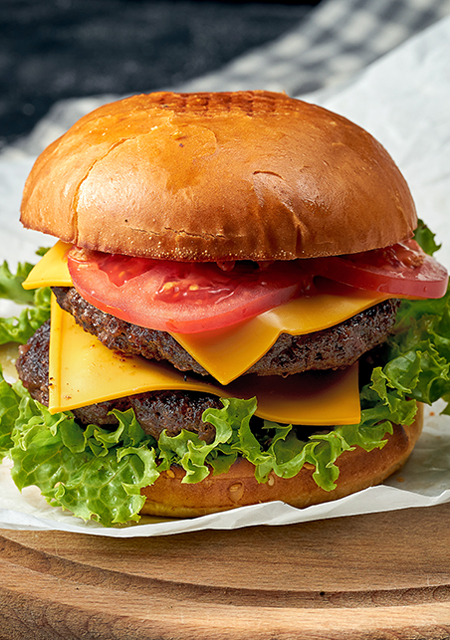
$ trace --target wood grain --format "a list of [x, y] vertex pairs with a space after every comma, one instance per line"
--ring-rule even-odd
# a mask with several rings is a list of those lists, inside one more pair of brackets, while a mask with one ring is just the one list
[[114, 539], [94, 536], [48, 532], [0, 531], [0, 638], [9, 640], [132, 639], [241, 639], [264, 640], [300, 638], [317, 639], [444, 639], [450, 636], [450, 504], [426, 509], [415, 509], [281, 527], [256, 527], [228, 532], [212, 531], [151, 538]]

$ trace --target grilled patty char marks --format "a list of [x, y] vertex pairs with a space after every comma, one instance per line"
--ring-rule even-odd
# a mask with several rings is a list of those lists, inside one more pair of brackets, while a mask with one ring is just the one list
[[[322, 370], [342, 368], [353, 364], [361, 355], [383, 342], [394, 324], [396, 312], [399, 304], [399, 300], [387, 300], [356, 315], [340, 324], [321, 331], [302, 336], [291, 336], [283, 333], [270, 350], [245, 373], [263, 375], [289, 375], [309, 370]], [[135, 355], [140, 355], [148, 359], [165, 360], [181, 371], [191, 371], [203, 375], [208, 375], [206, 370], [191, 357], [176, 341], [169, 333], [144, 328], [119, 319], [98, 309], [83, 299], [74, 288], [58, 288], [53, 289], [60, 306], [73, 315], [76, 321], [86, 331], [96, 336], [106, 346], [112, 350]]]

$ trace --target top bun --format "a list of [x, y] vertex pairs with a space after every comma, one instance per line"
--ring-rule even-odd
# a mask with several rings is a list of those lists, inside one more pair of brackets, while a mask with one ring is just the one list
[[177, 94], [166, 92], [135, 96], [100, 107], [79, 120], [68, 132], [48, 147], [38, 158], [26, 183], [21, 212], [23, 225], [50, 234], [88, 249], [161, 259], [215, 261], [229, 259], [282, 260], [354, 253], [386, 246], [411, 237], [417, 221], [414, 204], [406, 182], [388, 153], [370, 134], [344, 118], [322, 108], [276, 93], [260, 91], [246, 92]]

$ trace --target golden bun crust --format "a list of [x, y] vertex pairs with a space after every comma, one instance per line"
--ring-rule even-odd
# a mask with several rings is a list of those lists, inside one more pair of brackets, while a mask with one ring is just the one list
[[330, 492], [326, 492], [316, 485], [312, 477], [313, 468], [305, 466], [294, 478], [283, 479], [271, 473], [267, 483], [259, 484], [255, 478], [253, 465], [244, 459], [238, 459], [232, 466], [229, 472], [215, 476], [211, 475], [198, 484], [181, 484], [184, 472], [180, 467], [172, 466], [170, 470], [163, 473], [154, 484], [140, 491], [147, 499], [140, 513], [149, 515], [165, 517], [193, 517], [226, 510], [247, 505], [279, 500], [298, 508], [302, 508], [315, 504], [337, 499], [380, 483], [401, 468], [411, 453], [421, 433], [423, 424], [423, 406], [419, 404], [415, 420], [411, 426], [403, 426], [395, 425], [393, 434], [386, 437], [388, 443], [382, 448], [368, 452], [358, 447], [351, 451], [344, 452], [337, 461], [340, 473], [337, 483], [337, 488]]
[[24, 226], [50, 234], [84, 248], [161, 259], [214, 261], [226, 259], [281, 260], [360, 252], [389, 245], [411, 237], [417, 221], [414, 204], [406, 182], [388, 153], [370, 134], [348, 120], [322, 108], [273, 92], [246, 92], [179, 94], [164, 92], [130, 97], [101, 107], [80, 119], [69, 131], [40, 154], [27, 181], [20, 215]]

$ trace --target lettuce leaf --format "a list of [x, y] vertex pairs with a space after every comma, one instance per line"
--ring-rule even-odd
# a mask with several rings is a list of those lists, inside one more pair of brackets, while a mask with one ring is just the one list
[[[400, 391], [419, 401], [430, 404], [442, 397], [448, 403], [450, 398], [450, 289], [443, 298], [434, 301], [428, 300], [403, 301], [398, 314], [394, 334], [388, 341], [388, 362], [385, 368], [386, 374], [393, 382], [394, 386]], [[449, 414], [448, 404], [443, 412]]]
[[[34, 333], [50, 316], [50, 288], [41, 288], [34, 291], [23, 289], [22, 284], [34, 265], [27, 263], [19, 263], [15, 275], [11, 271], [5, 261], [0, 267], [0, 298], [10, 299], [17, 304], [29, 305], [21, 311], [19, 317], [7, 318], [0, 318], [0, 345], [10, 342], [24, 344]], [[41, 255], [47, 250], [43, 249], [37, 252]]]
[[414, 233], [414, 238], [418, 243], [424, 251], [430, 255], [432, 255], [442, 246], [435, 243], [435, 235], [427, 226], [420, 218], [419, 218], [417, 227]]
[[2, 371], [0, 366], [0, 462], [8, 453], [13, 445], [12, 434], [15, 427], [16, 421], [19, 416], [19, 406], [21, 399], [26, 393], [20, 383], [11, 385], [6, 382], [3, 377]]
[[140, 519], [138, 513], [146, 499], [140, 495], [140, 489], [153, 483], [159, 475], [156, 467], [154, 441], [145, 436], [132, 411], [117, 412], [118, 424], [115, 429], [106, 430], [91, 424], [85, 430], [78, 425], [70, 412], [50, 415], [47, 408], [24, 394], [19, 405], [19, 412], [11, 438], [13, 443], [9, 453], [14, 462], [12, 477], [19, 490], [31, 485], [38, 486], [42, 494], [51, 505], [70, 510], [73, 514], [85, 520], [94, 519], [108, 526]]

